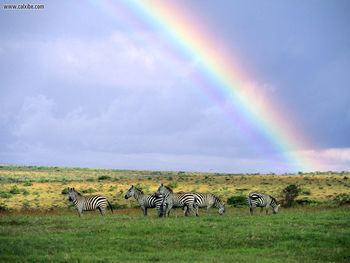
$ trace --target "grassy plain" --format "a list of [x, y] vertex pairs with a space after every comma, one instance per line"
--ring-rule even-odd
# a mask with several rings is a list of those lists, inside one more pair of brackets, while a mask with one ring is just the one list
[[108, 213], [105, 217], [99, 216], [97, 212], [87, 212], [80, 218], [74, 213], [68, 211], [59, 213], [55, 212], [42, 213], [16, 212], [0, 216], [0, 262], [7, 262], [350, 262], [350, 228], [349, 223], [350, 207], [331, 208], [319, 207], [297, 208], [285, 209], [276, 215], [261, 215], [249, 216], [246, 209], [229, 208], [225, 215], [219, 216], [215, 213], [205, 214], [199, 217], [183, 217], [157, 218], [153, 213], [147, 218], [143, 217], [137, 209], [118, 210], [115, 214]]
[[[334, 201], [340, 194], [350, 195], [350, 173], [334, 173], [286, 174], [282, 175], [193, 173], [185, 172], [135, 171], [48, 167], [32, 167], [0, 166], [0, 262], [350, 262], [350, 206], [338, 206]], [[134, 200], [124, 200], [124, 194], [132, 184], [140, 186], [147, 193], [153, 193], [161, 182], [171, 186], [176, 191], [196, 191], [217, 193], [225, 202], [230, 196], [245, 196], [251, 191], [261, 191], [270, 193], [278, 198], [283, 188], [291, 184], [297, 184], [302, 190], [298, 200], [308, 200], [311, 205], [301, 206], [285, 209], [276, 215], [258, 215], [250, 216], [247, 208], [235, 208], [227, 206], [227, 211], [224, 216], [220, 216], [213, 210], [208, 214], [202, 212], [200, 217], [184, 217], [180, 211], [175, 212], [169, 219], [157, 218], [155, 211], [150, 211], [147, 218], [143, 217]], [[117, 209], [112, 215], [110, 211], [102, 218], [97, 211], [84, 213], [80, 219], [69, 204], [66, 195], [61, 192], [68, 187], [73, 187], [87, 194], [104, 194]]]
[[229, 174], [207, 173], [178, 172], [144, 171], [133, 171], [50, 167], [32, 167], [0, 166], [0, 207], [7, 209], [21, 210], [30, 209], [50, 209], [67, 208], [69, 204], [66, 195], [61, 194], [66, 187], [73, 187], [87, 194], [103, 194], [117, 207], [134, 207], [137, 203], [133, 200], [124, 200], [124, 194], [132, 184], [137, 185], [143, 189], [145, 193], [155, 192], [160, 183], [168, 184], [176, 191], [190, 191], [211, 192], [216, 194], [225, 200], [231, 196], [245, 196], [251, 191], [260, 191], [269, 193], [278, 199], [282, 189], [291, 184], [297, 184], [302, 190], [299, 199], [307, 200], [322, 203], [328, 202], [340, 194], [350, 194], [350, 173], [330, 173], [288, 174], [280, 175], [268, 174], [264, 175], [256, 174]]

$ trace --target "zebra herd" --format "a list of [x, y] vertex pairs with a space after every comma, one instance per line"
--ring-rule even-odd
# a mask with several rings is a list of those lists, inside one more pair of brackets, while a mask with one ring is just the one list
[[[184, 210], [184, 215], [187, 216], [193, 211], [197, 217], [199, 208], [206, 208], [207, 213], [211, 207], [216, 207], [220, 215], [224, 214], [225, 210], [225, 204], [215, 195], [211, 193], [181, 192], [174, 193], [170, 187], [161, 184], [155, 193], [151, 194], [144, 194], [142, 190], [132, 185], [125, 195], [125, 199], [132, 197], [134, 197], [138, 203], [144, 215], [147, 216], [147, 208], [156, 208], [159, 217], [168, 217], [172, 208], [180, 208]], [[113, 214], [112, 207], [107, 198], [101, 195], [84, 196], [73, 188], [69, 188], [68, 193], [69, 199], [74, 205], [80, 217], [83, 211], [89, 211], [98, 209], [103, 217], [105, 213], [108, 204]], [[278, 212], [280, 206], [277, 202], [275, 198], [269, 195], [255, 192], [249, 193], [247, 200], [251, 215], [253, 215], [253, 209], [257, 207], [261, 207], [260, 214], [265, 206], [266, 212], [268, 215], [268, 209], [271, 207], [274, 214]]]

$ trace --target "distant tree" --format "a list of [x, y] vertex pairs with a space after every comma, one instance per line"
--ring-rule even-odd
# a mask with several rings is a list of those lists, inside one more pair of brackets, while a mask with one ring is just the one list
[[295, 199], [299, 194], [301, 190], [298, 186], [294, 184], [291, 184], [284, 188], [282, 192], [283, 194], [283, 205], [286, 207], [290, 207], [294, 204], [295, 200]]

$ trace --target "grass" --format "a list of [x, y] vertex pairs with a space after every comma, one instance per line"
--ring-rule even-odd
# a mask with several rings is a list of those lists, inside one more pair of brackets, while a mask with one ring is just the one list
[[[160, 171], [134, 171], [34, 166], [0, 166], [0, 262], [206, 262], [350, 262], [350, 173], [306, 173], [280, 175], [203, 173]], [[245, 196], [251, 191], [262, 191], [278, 197], [283, 188], [291, 184], [297, 184], [302, 190], [297, 202], [304, 205], [282, 210], [278, 215], [258, 215], [250, 216], [247, 208], [236, 208], [228, 207], [225, 216], [219, 216], [214, 209], [208, 215], [201, 211], [201, 217], [184, 217], [180, 211], [168, 219], [157, 218], [154, 210], [149, 211], [149, 216], [144, 218], [139, 209], [131, 209], [137, 205], [134, 199], [124, 200], [124, 194], [132, 184], [139, 186], [147, 193], [155, 192], [161, 182], [170, 185], [177, 191], [190, 191], [211, 192], [218, 195], [225, 201], [230, 200], [234, 203], [245, 200]], [[97, 211], [85, 213], [80, 219], [67, 200], [66, 187], [74, 187], [87, 195], [92, 193], [105, 195], [116, 209], [114, 214], [109, 213], [102, 218]]]
[[50, 214], [15, 213], [0, 216], [0, 262], [116, 262], [261, 262], [350, 262], [350, 228], [349, 223], [350, 207], [332, 208], [316, 207], [287, 209], [283, 210], [277, 215], [248, 215], [247, 209], [231, 209], [222, 217], [213, 212], [207, 215], [203, 214], [198, 218], [194, 217], [173, 216], [167, 219], [155, 218], [155, 211], [150, 211], [150, 216], [146, 218], [142, 216], [140, 211], [131, 209], [118, 211], [113, 215], [109, 213], [104, 217], [99, 216], [97, 211], [84, 214], [80, 219], [73, 210]]
[[[155, 191], [161, 182], [171, 186], [177, 191], [190, 191], [211, 192], [226, 200], [233, 196], [246, 196], [251, 191], [260, 191], [268, 193], [278, 198], [283, 188], [291, 184], [296, 184], [304, 190], [298, 198], [305, 203], [324, 203], [335, 198], [340, 194], [350, 195], [350, 172], [338, 173], [329, 172], [323, 173], [286, 174], [281, 175], [271, 174], [231, 174], [164, 171], [135, 171], [104, 169], [69, 168], [55, 167], [32, 166], [0, 166], [0, 206], [5, 206], [9, 209], [19, 210], [23, 208], [23, 203], [27, 202], [31, 208], [49, 209], [54, 208], [66, 208], [68, 204], [66, 196], [60, 193], [68, 187], [74, 187], [82, 192], [105, 195], [112, 203], [124, 206], [132, 207], [137, 203], [132, 200], [124, 200], [124, 194], [132, 184], [141, 186], [145, 193], [151, 193]], [[19, 192], [14, 194], [10, 192]]]

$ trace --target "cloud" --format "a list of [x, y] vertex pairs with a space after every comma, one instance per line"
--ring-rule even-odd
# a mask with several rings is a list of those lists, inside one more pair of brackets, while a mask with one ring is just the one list
[[178, 96], [176, 101], [161, 93], [146, 94], [153, 100], [148, 99], [143, 96], [131, 95], [125, 100], [114, 100], [99, 113], [94, 115], [87, 113], [84, 108], [76, 108], [62, 115], [56, 113], [56, 108], [63, 106], [57, 104], [54, 100], [41, 95], [26, 98], [16, 119], [13, 132], [17, 142], [23, 142], [50, 148], [102, 151], [118, 153], [159, 153], [188, 154], [192, 153], [201, 154], [217, 154], [221, 155], [237, 153], [237, 148], [242, 143], [234, 138], [240, 138], [238, 132], [233, 125], [229, 127], [218, 108], [193, 108], [192, 101], [186, 97], [186, 93]]
[[[26, 74], [28, 78], [33, 70], [37, 75], [40, 71], [45, 73], [45, 78], [60, 80], [78, 85], [91, 85], [138, 88], [142, 87], [153, 88], [165, 88], [177, 81], [187, 74], [189, 68], [193, 62], [188, 61], [188, 66], [184, 61], [175, 56], [168, 50], [162, 49], [155, 45], [151, 45], [152, 41], [156, 41], [157, 36], [150, 34], [137, 34], [139, 35], [115, 33], [108, 36], [96, 38], [77, 38], [69, 37], [53, 39], [36, 39], [32, 40], [22, 39], [15, 41], [6, 40], [0, 45], [0, 49], [5, 50], [0, 55], [5, 60], [12, 60], [12, 63], [18, 65], [18, 70], [22, 70], [22, 74]], [[28, 61], [32, 61], [32, 66], [28, 66]], [[136, 36], [139, 40], [135, 41]]]
[[319, 149], [299, 151], [294, 153], [302, 159], [307, 160], [311, 163], [317, 164], [318, 171], [345, 171], [349, 170], [350, 164], [350, 148], [325, 148], [323, 149]]

